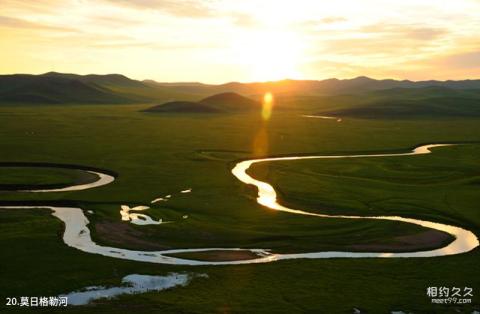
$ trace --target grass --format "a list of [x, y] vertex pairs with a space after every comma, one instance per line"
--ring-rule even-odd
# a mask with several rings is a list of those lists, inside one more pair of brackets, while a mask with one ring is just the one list
[[0, 165], [0, 190], [13, 190], [33, 188], [33, 189], [44, 188], [64, 187], [65, 186], [93, 182], [97, 179], [96, 175], [81, 170], [71, 169], [67, 169], [48, 167], [33, 167], [3, 166]]
[[[172, 194], [171, 200], [155, 204], [146, 214], [176, 222], [159, 226], [131, 226], [144, 240], [174, 248], [222, 246], [271, 248], [280, 252], [299, 252], [333, 248], [346, 248], [356, 243], [389, 242], [399, 236], [420, 233], [422, 229], [412, 225], [389, 222], [348, 221], [337, 219], [315, 219], [270, 211], [255, 203], [256, 191], [238, 182], [229, 172], [237, 159], [273, 155], [404, 150], [420, 143], [480, 140], [480, 125], [478, 119], [367, 120], [345, 119], [341, 122], [301, 118], [302, 108], [275, 112], [268, 124], [263, 123], [258, 113], [216, 115], [172, 114], [166, 117], [139, 112], [149, 105], [99, 106], [84, 106], [62, 107], [0, 107], [1, 161], [42, 162], [73, 164], [108, 169], [120, 174], [114, 183], [94, 189], [67, 193], [47, 193], [35, 195], [0, 191], [0, 200], [4, 203], [32, 201], [75, 204], [96, 213], [90, 219], [95, 240], [108, 245], [95, 231], [95, 223], [119, 222], [119, 204], [147, 204], [156, 197]], [[352, 312], [353, 306], [377, 314], [395, 309], [419, 313], [466, 311], [479, 307], [478, 251], [456, 256], [424, 259], [294, 260], [269, 264], [219, 267], [182, 267], [125, 261], [84, 253], [66, 246], [61, 239], [62, 225], [45, 210], [16, 210], [0, 211], [0, 243], [3, 247], [0, 289], [2, 296], [55, 295], [91, 285], [118, 284], [123, 276], [131, 273], [164, 274], [173, 271], [206, 272], [210, 278], [194, 280], [189, 286], [159, 293], [149, 293], [138, 296], [124, 296], [112, 301], [102, 301], [94, 307], [81, 307], [70, 310], [78, 313], [133, 311], [141, 313], [157, 310], [168, 313], [257, 312], [313, 312], [336, 313]], [[478, 212], [478, 179], [475, 166], [479, 161], [478, 146], [466, 145], [460, 147], [439, 149], [430, 155], [359, 160], [332, 160], [260, 164], [251, 170], [257, 178], [268, 178], [281, 192], [282, 201], [296, 207], [340, 213], [372, 213], [399, 214], [465, 226], [479, 235], [480, 218]], [[425, 292], [428, 286], [468, 286], [474, 288], [473, 305], [459, 306], [432, 305]], [[192, 188], [192, 193], [178, 193], [185, 188]], [[3, 171], [6, 181], [15, 179]], [[125, 243], [124, 247], [136, 248], [134, 243]], [[30, 176], [42, 176], [26, 170]]]
[[428, 218], [434, 217], [447, 223], [462, 224], [469, 228], [474, 228], [480, 231], [480, 214], [475, 206], [480, 200], [478, 192], [480, 176], [476, 170], [480, 148], [480, 144], [462, 144], [457, 146], [437, 148], [433, 149], [433, 154], [413, 156], [327, 160], [315, 160], [281, 161], [254, 165], [250, 171], [259, 179], [274, 183], [281, 192], [283, 201], [289, 203], [294, 203], [303, 208], [346, 214], [376, 215], [393, 214]]

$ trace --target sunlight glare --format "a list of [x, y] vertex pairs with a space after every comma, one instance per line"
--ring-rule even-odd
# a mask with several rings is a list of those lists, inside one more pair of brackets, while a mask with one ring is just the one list
[[284, 79], [288, 78], [293, 79], [300, 79], [299, 64], [302, 59], [304, 46], [298, 37], [294, 33], [279, 31], [262, 31], [264, 32], [247, 33], [241, 34], [232, 44], [232, 54], [235, 60], [249, 71], [250, 81], [268, 81]]
[[272, 112], [274, 99], [273, 96], [273, 94], [269, 92], [268, 92], [264, 95], [262, 105], [262, 117], [264, 121], [268, 121], [270, 118]]

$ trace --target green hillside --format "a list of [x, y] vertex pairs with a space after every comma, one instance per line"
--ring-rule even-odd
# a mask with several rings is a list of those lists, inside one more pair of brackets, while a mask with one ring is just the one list
[[425, 81], [420, 81], [398, 80], [388, 79], [378, 80], [362, 76], [351, 79], [334, 79], [336, 78], [321, 80], [285, 80], [266, 82], [257, 82], [247, 83], [233, 82], [217, 85], [202, 84], [197, 82], [185, 83], [162, 83], [149, 80], [144, 83], [151, 86], [167, 88], [172, 91], [201, 95], [205, 95], [228, 92], [233, 92], [245, 95], [257, 95], [269, 92], [279, 95], [303, 95], [328, 96], [350, 94], [360, 94], [368, 92], [380, 91], [394, 89], [419, 89], [429, 87], [449, 88], [453, 90], [480, 89], [480, 80], [440, 81], [433, 80]]
[[122, 75], [117, 74], [99, 75], [87, 75], [67, 74], [52, 72], [39, 75], [29, 75], [25, 74], [5, 75], [0, 75], [0, 104], [102, 104], [137, 103], [147, 103], [155, 101], [169, 101], [173, 99], [198, 99], [199, 95], [190, 95], [187, 93], [177, 92], [169, 88], [165, 88], [160, 86], [154, 87], [139, 81], [130, 79]]
[[173, 113], [204, 113], [227, 112], [243, 112], [257, 110], [260, 108], [260, 104], [256, 101], [233, 92], [224, 93], [213, 95], [203, 99], [198, 102], [186, 101], [175, 101], [169, 102], [149, 108], [144, 112]]
[[173, 101], [175, 102], [170, 102], [152, 107], [145, 110], [143, 112], [164, 113], [209, 113], [220, 112], [216, 109], [206, 104], [194, 102], [184, 101]]
[[[374, 113], [384, 111], [383, 106], [389, 111], [400, 106], [397, 112], [411, 113], [400, 108], [412, 105], [412, 100], [422, 100], [419, 104], [421, 112], [426, 100], [430, 98], [448, 97], [454, 100], [440, 102], [442, 106], [447, 106], [457, 98], [466, 99], [467, 106], [473, 106], [472, 102], [480, 97], [480, 80], [448, 81], [419, 81], [376, 80], [366, 77], [358, 77], [353, 79], [304, 80], [285, 80], [268, 82], [246, 83], [233, 82], [217, 85], [204, 84], [196, 82], [174, 83], [163, 83], [150, 80], [141, 81], [132, 79], [120, 74], [96, 75], [98, 74], [81, 75], [65, 73], [49, 72], [41, 75], [17, 74], [13, 75], [0, 75], [0, 104], [80, 104], [157, 103], [183, 101], [200, 102], [211, 106], [219, 110], [236, 111], [258, 108], [258, 102], [240, 95], [247, 95], [257, 99], [267, 92], [272, 92], [277, 100], [285, 100], [297, 108], [299, 103], [305, 102], [307, 106], [316, 111], [344, 109], [353, 109], [348, 107], [359, 107], [353, 111], [341, 112], [347, 115], [364, 116], [373, 114], [369, 111], [375, 106]], [[453, 114], [468, 113], [469, 108], [453, 110]], [[328, 103], [326, 108], [310, 106], [319, 102]], [[346, 106], [338, 106], [337, 100], [347, 101]], [[277, 101], [278, 108], [282, 108], [282, 101]], [[370, 108], [359, 110], [362, 104]], [[438, 111], [443, 115], [444, 109]]]
[[228, 92], [224, 93], [218, 94], [202, 99], [200, 103], [209, 105], [219, 110], [236, 111], [243, 111], [258, 110], [260, 107], [260, 103], [249, 98], [243, 96], [239, 94], [232, 92]]
[[35, 76], [33, 75], [11, 75], [0, 77], [0, 102], [7, 103], [23, 103], [46, 104], [73, 103], [127, 103], [133, 101], [130, 99], [117, 94], [107, 88], [92, 82], [87, 82], [77, 79], [69, 77], [50, 75]]
[[121, 87], [119, 86], [128, 87], [146, 87], [146, 85], [139, 81], [131, 79], [123, 75], [119, 74], [111, 74], [101, 75], [95, 74], [83, 75], [64, 73], [53, 72], [49, 72], [42, 75], [43, 77], [47, 77], [66, 78], [77, 80], [86, 83], [95, 84], [104, 87]]
[[370, 118], [398, 118], [421, 117], [458, 117], [463, 116], [467, 117], [480, 116], [480, 90], [476, 89], [459, 90], [443, 87], [427, 87], [410, 89], [400, 88], [365, 93], [362, 97], [354, 96], [348, 97], [349, 101], [336, 109], [315, 112], [315, 114], [345, 117]]

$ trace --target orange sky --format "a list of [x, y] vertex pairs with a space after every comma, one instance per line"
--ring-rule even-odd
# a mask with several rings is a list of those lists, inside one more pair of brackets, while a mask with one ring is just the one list
[[212, 0], [208, 1], [188, 0], [94, 0], [0, 0], [0, 73], [41, 73], [51, 71], [81, 73], [121, 73], [136, 79], [154, 79], [160, 81], [198, 81], [210, 83], [220, 83], [230, 81], [258, 81], [288, 78], [301, 79], [348, 78], [363, 75], [379, 78], [411, 79], [415, 80], [480, 78], [480, 0], [433, 1], [356, 0], [315, 1], [307, 0], [284, 1], [264, 0]]

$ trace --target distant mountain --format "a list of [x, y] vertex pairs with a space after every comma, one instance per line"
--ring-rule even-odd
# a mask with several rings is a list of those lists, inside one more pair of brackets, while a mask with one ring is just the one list
[[153, 86], [208, 86], [208, 84], [204, 84], [199, 82], [158, 82], [154, 80], [147, 79], [142, 81], [145, 85], [146, 84]]
[[257, 106], [252, 100], [247, 100], [237, 97], [232, 93], [246, 95], [257, 99], [266, 92], [273, 92], [278, 100], [282, 97], [319, 97], [347, 95], [362, 95], [366, 93], [377, 92], [380, 98], [382, 91], [386, 91], [387, 97], [391, 97], [395, 92], [409, 94], [408, 90], [428, 88], [445, 88], [458, 91], [469, 90], [480, 90], [480, 80], [446, 81], [422, 81], [416, 82], [405, 80], [400, 81], [391, 79], [377, 80], [366, 77], [358, 77], [353, 79], [301, 80], [285, 80], [269, 82], [247, 83], [232, 82], [218, 85], [212, 85], [195, 82], [165, 83], [148, 80], [142, 81], [134, 80], [120, 74], [95, 75], [97, 74], [83, 75], [51, 72], [40, 75], [17, 74], [13, 75], [0, 75], [0, 103], [52, 104], [73, 103], [93, 104], [98, 103], [153, 103], [179, 101], [197, 101], [209, 95], [216, 94], [214, 98], [201, 100], [200, 102], [228, 110], [243, 110]]
[[42, 103], [48, 104], [69, 103], [124, 103], [131, 101], [127, 98], [123, 97], [99, 85], [83, 82], [79, 80], [67, 77], [47, 76], [19, 75], [11, 75], [9, 76], [0, 76], [0, 102], [25, 103], [33, 103], [37, 104]]
[[356, 94], [367, 92], [385, 90], [396, 88], [402, 88], [406, 89], [430, 87], [444, 87], [452, 89], [480, 89], [480, 80], [446, 81], [437, 81], [433, 80], [416, 82], [407, 80], [395, 80], [391, 79], [377, 80], [363, 76], [351, 79], [329, 79], [317, 81], [318, 80], [284, 80], [268, 82], [246, 83], [233, 82], [217, 85], [212, 85], [197, 83], [160, 83], [149, 80], [149, 84], [155, 84], [159, 86], [167, 87], [173, 90], [197, 94], [207, 94], [229, 92], [234, 92], [246, 95], [259, 95], [267, 92], [271, 92], [277, 95], [288, 94], [317, 95], [327, 96], [331, 95]]
[[131, 80], [121, 75], [89, 75], [83, 76], [72, 74], [63, 74], [52, 72], [41, 75], [31, 75], [21, 74], [0, 76], [0, 102], [4, 103], [49, 104], [74, 103], [90, 104], [91, 103], [128, 103], [144, 100], [139, 97], [129, 97], [111, 89], [113, 87], [137, 86], [138, 81]]
[[355, 93], [369, 91], [384, 90], [396, 88], [413, 88], [436, 87], [444, 87], [454, 89], [480, 89], [480, 80], [447, 81], [437, 81], [433, 80], [427, 81], [417, 81], [417, 82], [406, 80], [395, 80], [391, 79], [377, 80], [362, 76], [352, 79], [340, 80], [334, 79], [319, 81], [319, 90], [330, 94]]
[[109, 74], [103, 75], [91, 74], [87, 75], [67, 74], [55, 72], [49, 72], [40, 76], [47, 77], [68, 78], [91, 84], [95, 84], [99, 86], [106, 87], [138, 87], [145, 88], [148, 86], [137, 80], [133, 80], [123, 75], [119, 74]]
[[212, 113], [219, 112], [219, 110], [210, 106], [206, 104], [196, 102], [182, 101], [175, 101], [173, 102], [169, 102], [146, 109], [144, 112], [161, 113]]

